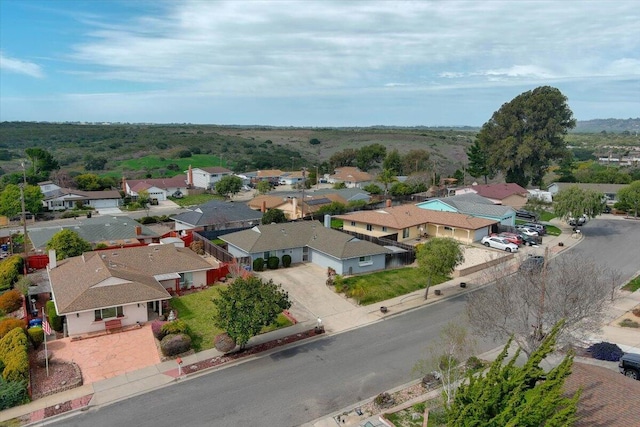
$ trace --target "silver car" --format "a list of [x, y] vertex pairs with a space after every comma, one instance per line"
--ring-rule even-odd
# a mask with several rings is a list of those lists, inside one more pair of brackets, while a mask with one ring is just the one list
[[494, 237], [490, 236], [486, 236], [482, 239], [481, 243], [487, 247], [489, 247], [510, 252], [517, 252], [519, 247], [515, 244], [510, 242], [503, 238], [495, 236]]

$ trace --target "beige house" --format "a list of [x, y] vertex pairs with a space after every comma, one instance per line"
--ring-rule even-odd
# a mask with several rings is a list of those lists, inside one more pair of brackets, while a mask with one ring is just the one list
[[358, 167], [341, 167], [340, 168], [336, 168], [334, 173], [328, 177], [328, 182], [332, 184], [339, 183], [344, 183], [347, 188], [362, 188], [370, 183], [374, 180], [373, 176], [366, 172], [361, 171]]
[[526, 189], [514, 183], [498, 183], [496, 184], [474, 185], [459, 189], [456, 188], [455, 195], [474, 193], [491, 200], [495, 204], [509, 206], [515, 209], [521, 209], [527, 202], [529, 193]]
[[457, 213], [422, 209], [414, 205], [402, 205], [370, 211], [359, 211], [348, 214], [333, 216], [335, 218], [343, 220], [343, 230], [376, 237], [384, 237], [407, 243], [411, 243], [425, 237], [450, 237], [463, 243], [470, 244], [480, 240], [491, 233], [491, 227], [499, 221], [474, 217]]
[[270, 209], [278, 209], [283, 211], [288, 220], [294, 220], [312, 216], [320, 209], [324, 206], [327, 206], [334, 202], [338, 202], [347, 205], [347, 200], [337, 194], [330, 194], [318, 195], [310, 194], [305, 196], [303, 202], [300, 197], [287, 195], [288, 196], [262, 195], [258, 196], [248, 202], [248, 206], [253, 209], [259, 210], [263, 213]]
[[150, 313], [155, 312], [162, 314], [163, 301], [170, 299], [172, 294], [193, 287], [201, 287], [207, 284], [207, 271], [214, 267], [190, 249], [176, 247], [172, 245], [155, 245], [132, 248], [88, 252], [80, 256], [55, 262], [55, 253], [50, 253], [50, 263], [47, 271], [51, 285], [52, 297], [59, 315], [66, 316], [67, 330], [70, 336], [75, 336], [109, 329], [110, 325], [125, 326], [148, 321]]

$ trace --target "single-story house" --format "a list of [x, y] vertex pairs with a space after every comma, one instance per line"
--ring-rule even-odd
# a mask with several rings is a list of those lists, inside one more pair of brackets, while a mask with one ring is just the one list
[[537, 199], [543, 202], [548, 203], [552, 203], [552, 197], [551, 192], [538, 189], [528, 189], [529, 196], [527, 197], [530, 199]]
[[187, 175], [180, 175], [170, 178], [143, 179], [141, 180], [127, 180], [123, 177], [123, 190], [128, 196], [137, 197], [139, 191], [146, 190], [151, 198], [160, 201], [165, 201], [168, 197], [172, 196], [176, 193], [180, 193], [184, 195], [188, 194]]
[[175, 231], [195, 229], [208, 230], [218, 230], [250, 227], [254, 225], [259, 224], [262, 218], [262, 212], [254, 210], [245, 204], [237, 202], [213, 200], [176, 215], [171, 218], [175, 223]]
[[46, 181], [39, 184], [44, 196], [43, 205], [47, 209], [52, 211], [72, 209], [79, 203], [85, 206], [90, 206], [96, 209], [118, 208], [122, 203], [122, 199], [119, 191], [115, 190], [91, 191], [85, 191], [60, 187], [50, 181]]
[[324, 206], [327, 206], [334, 202], [341, 203], [347, 205], [347, 201], [339, 195], [335, 193], [330, 193], [325, 195], [309, 194], [306, 193], [303, 201], [300, 194], [287, 194], [283, 193], [282, 195], [260, 195], [248, 202], [248, 206], [253, 209], [265, 212], [269, 209], [278, 209], [283, 211], [289, 220], [293, 220], [311, 216]]
[[515, 209], [520, 209], [527, 203], [528, 191], [524, 188], [515, 183], [499, 183], [497, 184], [479, 184], [457, 189], [455, 191], [455, 195], [458, 195], [470, 193], [475, 193], [481, 196], [492, 200], [494, 204], [499, 204], [513, 207]]
[[27, 233], [34, 248], [38, 250], [44, 250], [50, 239], [58, 232], [64, 229], [69, 229], [75, 232], [83, 239], [95, 246], [102, 243], [108, 247], [115, 247], [138, 246], [143, 244], [158, 243], [161, 236], [150, 228], [139, 223], [130, 217], [116, 216], [100, 216], [91, 218], [78, 218], [72, 223], [68, 224], [36, 228], [30, 227]]
[[227, 244], [229, 252], [236, 257], [251, 257], [252, 261], [258, 258], [267, 259], [273, 255], [281, 259], [283, 255], [290, 255], [293, 263], [311, 262], [324, 268], [333, 268], [337, 274], [354, 274], [365, 273], [385, 269], [386, 255], [392, 252], [388, 249], [370, 242], [360, 240], [348, 234], [325, 227], [321, 223], [314, 221], [305, 221], [276, 224], [261, 225], [245, 230], [220, 236]]
[[214, 167], [192, 168], [191, 164], [186, 172], [187, 176], [187, 184], [195, 188], [210, 189], [214, 188], [216, 183], [222, 179], [223, 177], [233, 175], [232, 171], [223, 167]]
[[617, 202], [617, 194], [620, 189], [628, 186], [624, 184], [611, 184], [589, 183], [574, 183], [554, 182], [548, 186], [548, 190], [553, 197], [560, 191], [575, 186], [584, 190], [591, 190], [603, 193], [608, 203], [613, 203]]
[[333, 217], [343, 220], [343, 230], [380, 238], [384, 237], [401, 242], [409, 242], [426, 237], [448, 237], [453, 238], [463, 243], [470, 244], [480, 240], [491, 233], [492, 226], [499, 221], [451, 212], [422, 209], [414, 205], [407, 204], [393, 207], [388, 206], [382, 209], [358, 211], [343, 215], [337, 215]]
[[293, 185], [302, 182], [308, 178], [306, 175], [304, 177], [302, 171], [294, 171], [292, 172], [284, 172], [279, 178], [279, 184], [284, 185]]
[[347, 201], [347, 203], [352, 202], [356, 202], [363, 201], [367, 203], [371, 202], [371, 197], [370, 193], [366, 191], [359, 188], [353, 188], [335, 189], [328, 188], [324, 189], [310, 189], [308, 193], [315, 195], [321, 195], [336, 194], [338, 195]]
[[358, 167], [346, 167], [336, 168], [334, 174], [328, 176], [328, 182], [332, 184], [339, 183], [344, 183], [347, 188], [361, 188], [369, 184], [374, 180], [373, 176], [366, 172], [361, 171]]
[[55, 261], [55, 252], [50, 255], [51, 260], [48, 268], [48, 272], [53, 300], [58, 314], [66, 316], [67, 328], [70, 337], [104, 330], [115, 322], [117, 326], [125, 326], [148, 321], [150, 313], [155, 311], [162, 315], [162, 302], [171, 298], [171, 294], [193, 286], [197, 287], [206, 285], [207, 273], [213, 266], [189, 249], [176, 247], [172, 244], [90, 252], [60, 261]]
[[453, 212], [496, 221], [503, 225], [511, 226], [515, 226], [516, 211], [511, 206], [495, 205], [491, 200], [474, 193], [469, 193], [456, 196], [432, 199], [416, 204], [418, 208], [440, 211]]

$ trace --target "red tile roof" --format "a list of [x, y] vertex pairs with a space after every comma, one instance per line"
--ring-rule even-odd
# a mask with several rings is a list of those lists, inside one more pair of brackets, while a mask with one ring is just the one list
[[178, 175], [173, 177], [169, 178], [144, 179], [138, 180], [127, 180], [127, 183], [132, 190], [137, 192], [137, 189], [147, 189], [153, 186], [162, 189], [185, 187], [188, 185], [186, 184], [187, 176], [185, 175]]
[[342, 168], [336, 168], [334, 175], [329, 176], [333, 179], [350, 182], [363, 182], [372, 181], [373, 179], [372, 175], [369, 174], [360, 170], [356, 167], [340, 167]]

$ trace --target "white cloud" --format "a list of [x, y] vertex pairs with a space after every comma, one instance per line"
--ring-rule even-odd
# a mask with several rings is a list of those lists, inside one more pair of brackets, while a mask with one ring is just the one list
[[45, 76], [40, 66], [34, 63], [14, 58], [9, 57], [0, 52], [0, 69], [4, 71], [8, 71], [14, 73], [21, 74], [37, 78], [41, 78]]

